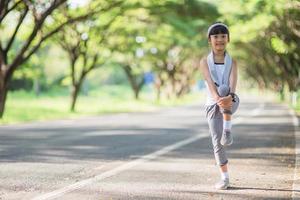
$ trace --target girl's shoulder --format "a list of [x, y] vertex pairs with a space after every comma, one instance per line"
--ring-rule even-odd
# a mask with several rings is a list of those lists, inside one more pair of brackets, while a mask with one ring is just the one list
[[199, 66], [201, 70], [207, 70], [208, 69], [207, 56], [203, 56], [200, 60]]
[[204, 55], [200, 60], [200, 64], [207, 64], [207, 55]]

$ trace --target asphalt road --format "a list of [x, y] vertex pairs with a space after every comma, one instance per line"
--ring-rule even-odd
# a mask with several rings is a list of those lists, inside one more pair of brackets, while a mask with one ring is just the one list
[[219, 178], [219, 173], [214, 161], [211, 141], [202, 105], [196, 105], [164, 109], [148, 113], [119, 114], [68, 120], [61, 120], [46, 122], [38, 122], [0, 127], [0, 199], [75, 199], [107, 200], [124, 199], [224, 199], [295, 199], [300, 197], [295, 172], [295, 150], [296, 142], [293, 118], [285, 105], [268, 102], [259, 102], [242, 99], [242, 103], [238, 112], [234, 117], [233, 122], [234, 144], [228, 148], [229, 168], [231, 187], [226, 191], [216, 191], [213, 186]]

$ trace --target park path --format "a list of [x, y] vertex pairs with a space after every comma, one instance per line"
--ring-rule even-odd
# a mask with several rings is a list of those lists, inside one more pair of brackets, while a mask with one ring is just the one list
[[218, 171], [215, 165], [212, 151], [212, 147], [203, 110], [203, 105], [194, 105], [163, 109], [159, 111], [144, 113], [119, 114], [68, 120], [62, 120], [5, 126], [0, 126], [0, 199], [89, 199], [93, 200], [138, 199], [266, 199], [298, 199], [300, 195], [298, 173], [295, 169], [295, 150], [297, 143], [295, 137], [295, 119], [285, 105], [266, 101], [260, 102], [253, 100], [241, 99], [242, 103], [238, 112], [234, 117], [234, 144], [227, 149], [230, 165], [231, 188], [226, 191], [217, 191], [212, 187], [219, 177]]

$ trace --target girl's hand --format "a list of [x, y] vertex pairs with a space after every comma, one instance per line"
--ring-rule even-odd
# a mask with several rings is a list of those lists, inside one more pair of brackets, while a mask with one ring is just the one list
[[231, 95], [229, 95], [225, 97], [220, 97], [217, 102], [217, 103], [221, 108], [226, 109], [231, 109], [232, 105], [232, 99]]

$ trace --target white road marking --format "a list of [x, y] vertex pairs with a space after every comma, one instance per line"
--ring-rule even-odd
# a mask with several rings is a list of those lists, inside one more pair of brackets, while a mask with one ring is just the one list
[[165, 147], [159, 150], [135, 160], [124, 164], [111, 170], [105, 172], [88, 179], [86, 179], [70, 185], [43, 195], [33, 198], [33, 200], [44, 200], [53, 199], [61, 196], [65, 194], [78, 189], [95, 182], [115, 175], [121, 172], [129, 169], [135, 166], [156, 158], [169, 152], [196, 141], [205, 138], [209, 136], [208, 134], [199, 134], [197, 135], [189, 138], [173, 144]]
[[297, 118], [296, 114], [294, 111], [290, 110], [290, 114], [293, 118], [294, 131], [295, 137], [295, 163], [294, 174], [292, 190], [293, 190], [292, 195], [292, 199], [297, 199], [300, 197], [299, 192], [295, 193], [297, 192], [295, 191], [300, 191], [300, 142], [300, 137], [299, 122]]
[[[159, 150], [147, 155], [143, 156], [140, 158], [124, 164], [111, 170], [105, 172], [88, 179], [83, 180], [65, 187], [53, 191], [34, 198], [31, 200], [47, 200], [57, 198], [65, 194], [86, 186], [97, 181], [99, 181], [118, 174], [140, 164], [144, 163], [150, 160], [152, 160], [158, 157], [174, 150], [191, 143], [204, 138], [209, 137], [209, 135], [207, 134], [199, 134], [197, 135], [189, 138], [173, 144], [165, 147]], [[254, 109], [249, 115], [250, 117], [259, 115], [259, 114], [262, 110], [264, 108], [265, 104], [261, 104], [258, 108]], [[233, 124], [238, 124], [242, 122], [245, 118], [239, 117], [233, 120], [237, 121]]]

